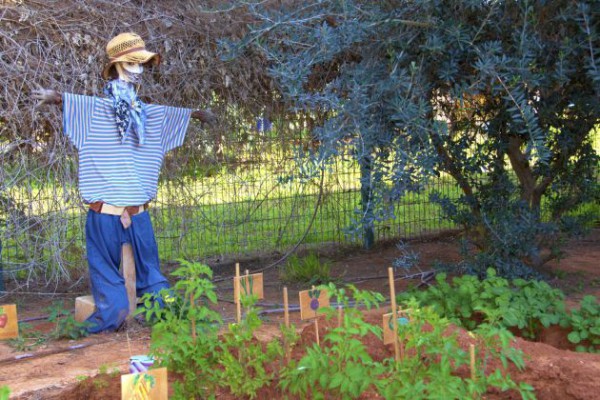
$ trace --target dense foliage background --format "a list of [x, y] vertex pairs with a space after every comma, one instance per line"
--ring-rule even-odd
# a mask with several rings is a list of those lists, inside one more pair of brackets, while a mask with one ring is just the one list
[[[560, 246], [568, 236], [598, 222], [600, 190], [598, 184], [599, 52], [598, 28], [600, 11], [598, 1], [341, 1], [158, 1], [54, 0], [42, 2], [5, 1], [0, 8], [0, 218], [1, 266], [15, 277], [46, 282], [71, 281], [73, 270], [86, 271], [82, 229], [84, 208], [77, 191], [77, 154], [62, 135], [60, 109], [36, 105], [30, 95], [39, 86], [67, 92], [101, 95], [104, 82], [99, 78], [107, 41], [121, 31], [136, 31], [145, 38], [148, 47], [163, 54], [163, 64], [144, 76], [141, 94], [146, 101], [195, 108], [211, 107], [220, 120], [214, 127], [192, 124], [184, 146], [167, 157], [161, 177], [161, 190], [152, 213], [163, 259], [190, 258], [273, 249], [287, 251], [301, 243], [345, 243], [344, 236], [371, 246], [374, 241], [459, 226], [465, 229], [464, 270], [483, 275], [491, 265], [504, 275], [527, 276], [546, 261], [560, 256]], [[431, 180], [443, 183], [444, 190], [432, 192]], [[430, 201], [436, 202], [445, 213], [442, 218]]]
[[[431, 197], [442, 205], [448, 217], [465, 227], [467, 262], [463, 265], [468, 271], [485, 274], [485, 267], [494, 266], [501, 274], [513, 276], [528, 275], [545, 262], [560, 255], [559, 247], [567, 234], [577, 232], [590, 214], [571, 215], [582, 203], [599, 200], [598, 157], [593, 147], [594, 130], [600, 118], [600, 4], [596, 1], [489, 1], [485, 0], [397, 1], [366, 1], [327, 0], [296, 3], [288, 7], [267, 7], [259, 2], [248, 8], [259, 22], [235, 48], [234, 55], [256, 48], [270, 61], [270, 72], [287, 100], [297, 109], [321, 115], [322, 123], [312, 131], [322, 145], [313, 156], [323, 167], [343, 149], [350, 147], [362, 170], [363, 210], [361, 222], [366, 234], [376, 221], [394, 217], [394, 201], [412, 191], [420, 191], [432, 176], [448, 173], [463, 191], [458, 203], [439, 193]], [[598, 209], [592, 209], [592, 220], [598, 220]]]

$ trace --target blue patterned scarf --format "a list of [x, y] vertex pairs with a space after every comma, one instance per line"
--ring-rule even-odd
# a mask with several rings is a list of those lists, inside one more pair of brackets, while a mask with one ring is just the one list
[[108, 82], [104, 88], [104, 92], [113, 102], [113, 107], [115, 111], [115, 119], [118, 130], [121, 137], [121, 142], [124, 143], [130, 131], [134, 131], [138, 138], [139, 145], [145, 144], [145, 131], [146, 113], [145, 106], [137, 95], [134, 84], [119, 79], [115, 79]]

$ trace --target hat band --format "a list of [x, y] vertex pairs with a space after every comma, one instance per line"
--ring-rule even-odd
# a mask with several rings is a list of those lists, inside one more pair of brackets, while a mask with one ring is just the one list
[[146, 50], [145, 47], [135, 47], [137, 48], [133, 48], [120, 52], [109, 58], [111, 60], [109, 61], [114, 61], [115, 59], [124, 55], [138, 51], [144, 51]]

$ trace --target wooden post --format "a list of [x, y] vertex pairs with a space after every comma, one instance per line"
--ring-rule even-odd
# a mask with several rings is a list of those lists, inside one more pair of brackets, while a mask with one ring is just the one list
[[[315, 325], [316, 342], [319, 347], [320, 347], [319, 329], [318, 324], [318, 316], [315, 310], [314, 327]], [[311, 290], [315, 291], [315, 287], [314, 284], [311, 288]]]
[[398, 338], [398, 332], [397, 311], [395, 293], [395, 286], [393, 268], [389, 266], [388, 271], [390, 290], [390, 300], [392, 308], [392, 320], [394, 335], [394, 342], [395, 358], [398, 362], [400, 358], [400, 354]]
[[342, 326], [343, 316], [343, 309], [341, 305], [338, 305], [338, 327], [340, 327]]
[[133, 314], [137, 307], [136, 282], [136, 278], [135, 263], [131, 244], [125, 243], [122, 248], [122, 274], [125, 281], [126, 290], [129, 303], [129, 314], [127, 318], [129, 319], [133, 318]]
[[[283, 288], [284, 311], [284, 319], [285, 329], [289, 329], [290, 325], [289, 316], [289, 309], [288, 292], [287, 287]], [[285, 334], [282, 334], [283, 337], [285, 349], [286, 360], [288, 364], [291, 360], [291, 349], [288, 342]]]
[[475, 346], [474, 344], [470, 344], [469, 348], [470, 356], [470, 365], [471, 377], [473, 381], [477, 380], [475, 364]]
[[[191, 315], [191, 325], [193, 342], [195, 345], [196, 341], [196, 325], [195, 316]], [[194, 295], [192, 292], [190, 295], [190, 312], [193, 314], [195, 306], [195, 300]]]
[[234, 282], [234, 292], [237, 293], [236, 308], [237, 322], [241, 324], [241, 304], [240, 297], [241, 299], [240, 282], [240, 266], [237, 262], [235, 267], [236, 269], [236, 278]]
[[288, 292], [287, 287], [283, 287], [284, 307], [284, 320], [286, 328], [289, 328], [290, 324], [289, 317], [289, 311]]

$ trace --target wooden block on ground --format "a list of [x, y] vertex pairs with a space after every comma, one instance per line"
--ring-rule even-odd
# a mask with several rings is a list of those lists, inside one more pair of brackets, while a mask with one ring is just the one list
[[75, 301], [75, 320], [79, 322], [85, 321], [96, 309], [94, 300], [92, 295], [88, 295], [90, 296], [85, 296], [77, 297]]

